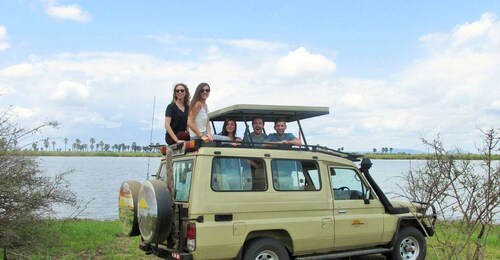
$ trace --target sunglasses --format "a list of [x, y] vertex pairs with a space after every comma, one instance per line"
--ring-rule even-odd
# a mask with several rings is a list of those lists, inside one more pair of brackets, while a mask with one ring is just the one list
[[186, 91], [183, 89], [176, 89], [175, 92], [178, 93], [183, 93]]
[[210, 91], [210, 89], [201, 89], [201, 91], [199, 92], [203, 93], [206, 92], [204, 93], [209, 93]]

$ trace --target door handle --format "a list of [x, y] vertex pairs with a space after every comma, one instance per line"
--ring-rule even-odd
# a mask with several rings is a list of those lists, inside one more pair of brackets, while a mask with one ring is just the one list
[[340, 209], [341, 210], [338, 210], [339, 215], [340, 214], [344, 214], [347, 213], [347, 210]]

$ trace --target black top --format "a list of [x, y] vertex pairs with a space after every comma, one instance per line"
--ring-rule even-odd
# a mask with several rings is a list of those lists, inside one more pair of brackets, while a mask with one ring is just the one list
[[179, 109], [177, 105], [173, 102], [167, 106], [165, 114], [165, 117], [171, 117], [171, 121], [170, 125], [172, 129], [174, 132], [185, 131], [187, 130], [187, 122], [188, 118], [189, 108], [188, 106], [185, 107], [184, 112]]

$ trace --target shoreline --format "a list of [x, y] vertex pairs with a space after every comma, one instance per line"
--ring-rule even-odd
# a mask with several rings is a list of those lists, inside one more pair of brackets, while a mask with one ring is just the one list
[[[37, 151], [26, 150], [22, 151], [8, 151], [7, 153], [11, 155], [32, 156], [38, 157], [39, 156], [49, 156], [72, 157], [143, 157], [162, 157], [162, 153], [157, 152], [105, 152], [91, 151], [87, 152], [83, 151]], [[435, 155], [431, 154], [389, 154], [367, 153], [363, 155], [365, 158], [391, 160], [425, 160], [430, 159]], [[484, 160], [485, 156], [481, 154], [452, 154], [451, 156], [456, 160]], [[491, 160], [495, 161], [500, 160], [500, 154], [492, 154]]]

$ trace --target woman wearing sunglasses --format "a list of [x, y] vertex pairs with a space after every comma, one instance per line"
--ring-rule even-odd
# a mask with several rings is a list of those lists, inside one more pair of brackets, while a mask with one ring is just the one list
[[210, 92], [210, 86], [206, 83], [200, 83], [197, 87], [194, 94], [193, 98], [191, 101], [188, 119], [188, 123], [190, 136], [191, 139], [201, 139], [205, 142], [210, 142], [214, 140], [229, 140], [228, 136], [224, 136], [216, 135], [212, 136], [210, 129], [209, 119], [208, 114], [208, 108], [206, 102]]
[[166, 131], [165, 140], [169, 146], [176, 143], [186, 141], [191, 139], [187, 130], [187, 125], [189, 109], [189, 102], [190, 96], [188, 87], [184, 83], [179, 83], [174, 86], [173, 99], [171, 103], [167, 106], [165, 114], [165, 127]]

